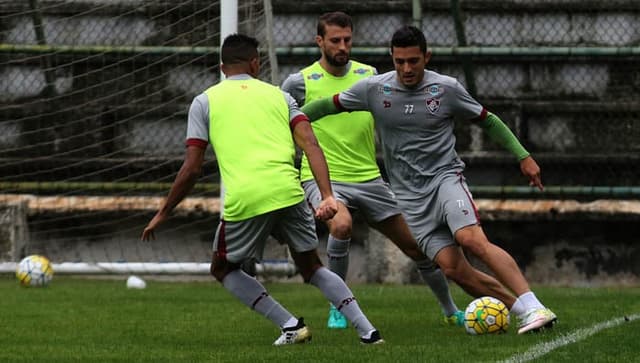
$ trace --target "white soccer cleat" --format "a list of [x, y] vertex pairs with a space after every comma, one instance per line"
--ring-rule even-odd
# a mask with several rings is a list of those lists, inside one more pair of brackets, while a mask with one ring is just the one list
[[303, 343], [310, 341], [312, 337], [310, 330], [305, 325], [302, 317], [300, 317], [296, 326], [282, 329], [282, 333], [280, 337], [272, 345], [278, 346], [283, 345]]
[[539, 309], [534, 309], [527, 312], [521, 320], [519, 325], [518, 334], [523, 334], [529, 332], [537, 332], [544, 328], [551, 328], [556, 321], [557, 317], [550, 309], [544, 308]]

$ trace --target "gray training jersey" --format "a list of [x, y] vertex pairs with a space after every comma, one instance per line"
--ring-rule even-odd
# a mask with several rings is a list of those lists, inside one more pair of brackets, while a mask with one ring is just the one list
[[373, 114], [376, 130], [381, 140], [384, 160], [391, 186], [399, 199], [408, 199], [431, 192], [432, 182], [439, 174], [452, 171], [463, 172], [464, 164], [455, 152], [454, 119], [459, 118], [467, 120], [475, 119], [483, 115], [483, 107], [471, 97], [461, 84], [454, 78], [425, 70], [424, 80], [414, 89], [407, 88], [397, 81], [397, 76], [395, 71], [373, 76], [358, 82], [349, 89], [339, 94], [339, 104], [347, 110], [368, 110]]

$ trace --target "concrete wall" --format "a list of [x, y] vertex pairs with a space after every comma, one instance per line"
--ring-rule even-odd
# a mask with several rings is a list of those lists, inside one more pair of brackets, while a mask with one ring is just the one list
[[26, 203], [11, 203], [9, 204], [0, 204], [0, 261], [9, 261], [18, 262], [29, 248], [29, 231], [27, 217], [27, 212], [28, 208]]
[[[15, 261], [27, 254], [41, 253], [58, 262], [210, 262], [213, 237], [218, 223], [217, 200], [190, 198], [177, 209], [173, 217], [157, 231], [155, 242], [143, 242], [139, 240], [142, 230], [155, 211], [161, 199], [135, 197], [117, 200], [97, 197], [45, 198], [30, 197], [0, 209], [0, 261]], [[551, 285], [591, 286], [606, 285], [640, 285], [640, 222], [640, 202], [636, 201], [507, 201], [477, 199], [483, 226], [490, 239], [512, 255], [530, 282]], [[417, 283], [421, 281], [411, 261], [383, 236], [368, 227], [360, 215], [355, 213], [348, 281], [355, 283], [367, 282], [384, 283]], [[287, 260], [286, 248], [273, 239], [267, 245], [263, 260]], [[320, 238], [319, 253], [325, 264], [327, 229], [320, 222], [316, 227]], [[475, 265], [488, 272], [473, 256], [468, 256]], [[260, 276], [265, 279], [274, 279], [268, 276]]]
[[[511, 254], [531, 283], [560, 286], [576, 286], [639, 285], [640, 281], [640, 245], [637, 238], [640, 232], [640, 224], [637, 219], [630, 221], [593, 221], [586, 223], [582, 220], [560, 222], [556, 221], [541, 222], [526, 220], [486, 220], [486, 214], [482, 213], [484, 229], [490, 239]], [[136, 262], [149, 260], [155, 262], [210, 262], [212, 241], [216, 225], [216, 216], [175, 217], [158, 231], [156, 241], [144, 243], [139, 241], [140, 229], [148, 220], [147, 216], [134, 217], [121, 215], [121, 222], [108, 228], [92, 228], [95, 221], [83, 219], [77, 221], [93, 231], [95, 237], [72, 239], [63, 230], [57, 235], [47, 234], [43, 235], [32, 229], [32, 237], [29, 247], [30, 251], [47, 254], [54, 262], [89, 262], [93, 261]], [[353, 283], [420, 283], [421, 279], [415, 270], [413, 263], [385, 238], [374, 230], [368, 229], [362, 221], [356, 221], [356, 228], [351, 246], [350, 267], [347, 280]], [[287, 260], [286, 248], [270, 239], [263, 257], [267, 260]], [[326, 231], [319, 225], [321, 242], [318, 249], [322, 260], [326, 263]], [[29, 220], [30, 224], [44, 228], [43, 217], [32, 216]], [[474, 256], [468, 256], [473, 264], [485, 271], [489, 272]], [[116, 219], [118, 214], [111, 214], [111, 218]], [[297, 275], [293, 280], [301, 279]]]

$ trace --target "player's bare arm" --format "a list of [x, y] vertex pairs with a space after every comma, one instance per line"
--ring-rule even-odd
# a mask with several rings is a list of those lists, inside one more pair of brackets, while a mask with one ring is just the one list
[[204, 160], [205, 149], [197, 146], [188, 146], [186, 150], [186, 155], [183, 164], [180, 169], [165, 201], [161, 207], [143, 231], [141, 239], [145, 241], [155, 239], [154, 230], [167, 219], [171, 212], [186, 196], [191, 191], [202, 171], [202, 167]]
[[331, 219], [337, 211], [337, 202], [334, 198], [329, 178], [329, 173], [327, 164], [323, 153], [314, 134], [309, 122], [303, 121], [297, 123], [294, 127], [293, 133], [295, 142], [304, 152], [309, 160], [309, 164], [323, 199], [323, 200], [315, 212], [316, 218], [323, 220]]

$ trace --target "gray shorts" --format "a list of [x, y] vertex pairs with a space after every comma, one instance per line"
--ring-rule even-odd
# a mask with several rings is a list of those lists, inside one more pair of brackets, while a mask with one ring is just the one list
[[[395, 197], [388, 184], [381, 178], [377, 178], [366, 182], [356, 183], [338, 182], [332, 181], [331, 183], [335, 198], [350, 209], [360, 211], [368, 222], [377, 223], [395, 215], [400, 214]], [[321, 196], [317, 184], [313, 181], [306, 181], [302, 184], [307, 201], [311, 204], [313, 208], [317, 208], [321, 201]]]
[[404, 214], [407, 222], [418, 243], [423, 251], [430, 259], [434, 260], [436, 255], [442, 248], [456, 244], [453, 235], [458, 229], [471, 225], [479, 224], [479, 216], [471, 194], [466, 183], [464, 176], [460, 173], [451, 172], [436, 176], [424, 195], [409, 199], [399, 198], [398, 203]]
[[308, 205], [304, 200], [298, 204], [260, 215], [241, 221], [220, 221], [214, 238], [213, 249], [220, 256], [233, 263], [241, 263], [250, 258], [261, 260], [267, 238], [272, 234], [280, 243], [286, 243], [293, 251], [300, 252], [310, 251], [317, 248], [318, 244], [315, 226], [315, 221]]

